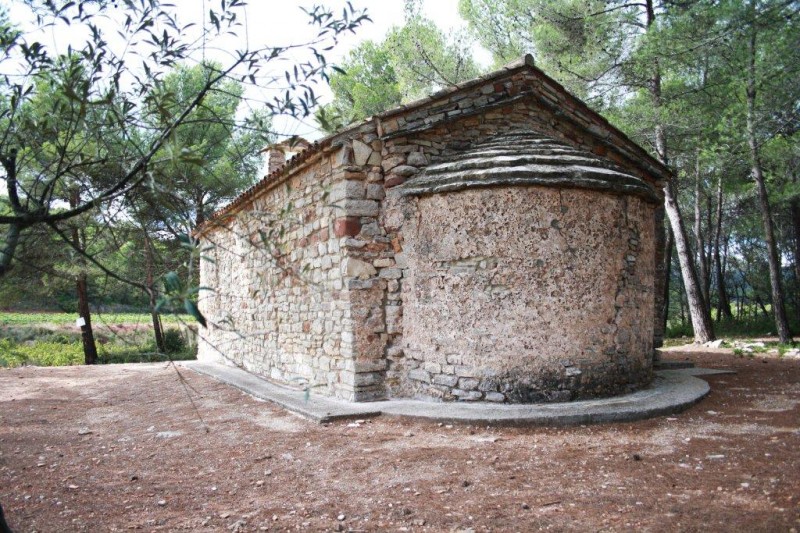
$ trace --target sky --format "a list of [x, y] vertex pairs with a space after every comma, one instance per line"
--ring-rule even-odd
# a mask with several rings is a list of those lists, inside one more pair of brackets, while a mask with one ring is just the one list
[[[205, 52], [208, 57], [224, 63], [230, 59], [232, 50], [240, 49], [246, 46], [251, 49], [267, 46], [286, 45], [303, 42], [315, 35], [308, 23], [308, 17], [300, 7], [309, 8], [315, 3], [340, 10], [346, 6], [345, 0], [250, 0], [243, 11], [244, 26], [238, 30], [236, 37], [227, 37], [209, 44]], [[335, 49], [325, 53], [329, 63], [340, 63], [349, 51], [365, 40], [381, 41], [393, 26], [402, 24], [404, 16], [404, 0], [350, 0], [355, 9], [365, 8], [372, 22], [366, 22], [356, 33], [344, 36]], [[69, 43], [81, 43], [80, 35], [74, 27], [60, 27], [36, 30], [32, 20], [26, 20], [27, 9], [21, 0], [0, 0], [0, 5], [7, 7], [13, 22], [20, 24], [38, 40], [63, 52]], [[458, 0], [423, 0], [422, 12], [439, 26], [445, 33], [465, 27], [466, 23], [458, 16]], [[174, 0], [181, 23], [194, 22], [200, 27], [208, 10], [219, 5], [219, 0]], [[300, 121], [288, 118], [276, 117], [273, 122], [274, 130], [285, 135], [300, 135], [313, 140], [322, 135], [312, 118]], [[275, 94], [260, 88], [248, 87], [246, 94], [253, 102], [270, 99]], [[314, 89], [323, 103], [331, 100], [331, 92], [325, 83]], [[490, 63], [489, 53], [476, 46], [474, 52], [477, 61], [485, 65]], [[275, 66], [275, 73], [281, 75], [289, 60]]]

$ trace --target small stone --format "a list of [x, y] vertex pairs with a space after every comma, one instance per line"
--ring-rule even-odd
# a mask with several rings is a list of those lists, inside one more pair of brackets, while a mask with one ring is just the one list
[[165, 506], [167, 504], [166, 500], [160, 500], [156, 503], [160, 506]]
[[487, 392], [483, 395], [485, 400], [491, 402], [501, 403], [505, 401], [505, 395], [501, 393], [497, 392]]
[[344, 521], [346, 519], [346, 515], [344, 514], [340, 514], [337, 516], [337, 520], [342, 521]]
[[419, 170], [417, 167], [409, 165], [401, 165], [392, 169], [392, 174], [403, 177], [407, 177], [416, 174]]
[[[78, 435], [86, 435], [94, 433], [89, 429], [87, 427], [83, 427], [78, 430]], [[149, 430], [147, 431], [151, 431], [156, 428], [152, 427], [147, 429]]]
[[530, 508], [530, 507], [527, 503], [523, 503], [521, 506], [521, 508], [525, 510], [529, 510]]
[[426, 156], [421, 152], [412, 152], [408, 154], [407, 161], [408, 165], [415, 166], [415, 167], [426, 166], [428, 162]]

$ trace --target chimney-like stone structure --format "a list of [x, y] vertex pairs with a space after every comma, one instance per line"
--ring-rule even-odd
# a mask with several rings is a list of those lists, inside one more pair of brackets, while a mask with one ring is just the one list
[[268, 157], [267, 176], [283, 168], [289, 158], [303, 151], [311, 146], [311, 143], [300, 137], [294, 137], [266, 147], [262, 152], [268, 153]]
[[269, 175], [281, 169], [285, 165], [286, 159], [285, 148], [278, 143], [267, 148], [268, 154], [268, 163], [267, 174]]

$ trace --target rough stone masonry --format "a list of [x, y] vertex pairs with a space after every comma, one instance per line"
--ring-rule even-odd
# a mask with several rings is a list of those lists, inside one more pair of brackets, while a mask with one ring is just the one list
[[201, 335], [198, 359], [233, 364], [269, 380], [352, 401], [405, 397], [443, 400], [530, 403], [608, 396], [641, 388], [651, 380], [654, 348], [662, 340], [661, 321], [655, 319], [663, 291], [661, 190], [670, 171], [536, 67], [528, 56], [500, 70], [371, 118], [308, 146], [287, 162], [274, 154], [294, 151], [286, 142], [273, 148], [271, 160], [278, 163], [266, 177], [213, 216], [198, 232], [208, 260], [201, 261], [201, 286], [208, 287], [199, 304], [210, 325]]

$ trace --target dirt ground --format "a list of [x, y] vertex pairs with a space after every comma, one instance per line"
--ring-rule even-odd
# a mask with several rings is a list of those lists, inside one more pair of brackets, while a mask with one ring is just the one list
[[634, 423], [563, 428], [505, 428], [460, 426], [387, 418], [318, 426], [191, 371], [183, 370], [184, 383], [174, 369], [158, 364], [0, 370], [0, 500], [15, 532], [124, 531], [128, 530], [273, 531], [295, 530], [372, 531], [527, 531], [536, 530], [625, 531], [791, 531], [800, 530], [800, 361], [771, 358], [738, 358], [726, 352], [670, 352], [667, 359], [692, 359], [702, 366], [735, 369], [739, 374], [707, 377], [713, 388], [709, 397], [683, 414]]

